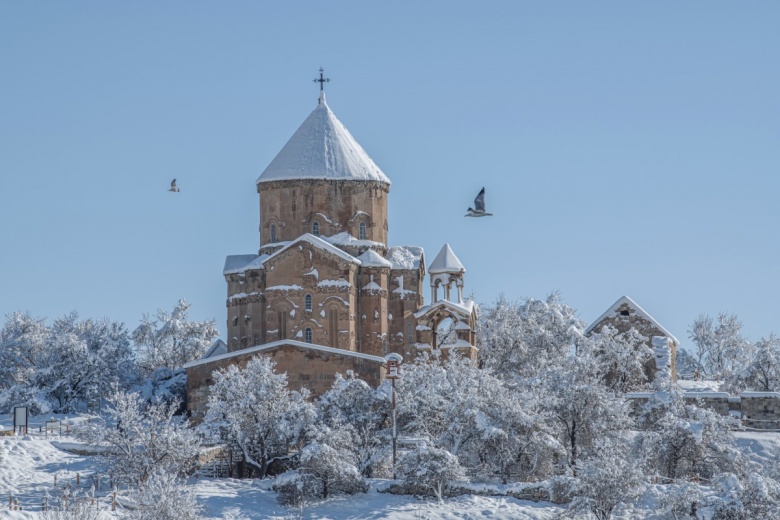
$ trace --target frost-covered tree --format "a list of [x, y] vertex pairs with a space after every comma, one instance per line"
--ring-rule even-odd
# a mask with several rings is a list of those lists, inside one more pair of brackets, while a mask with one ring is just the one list
[[606, 437], [624, 435], [630, 423], [626, 401], [606, 386], [603, 368], [596, 357], [588, 350], [586, 343], [576, 355], [569, 355], [558, 366], [552, 367], [541, 375], [542, 383], [538, 397], [545, 409], [552, 415], [557, 437], [566, 452], [568, 471], [575, 475], [582, 460], [592, 457], [599, 441]]
[[499, 376], [507, 378], [535, 378], [539, 371], [557, 362], [575, 348], [583, 336], [585, 324], [577, 318], [573, 309], [562, 303], [560, 296], [553, 292], [546, 300], [527, 299], [523, 303], [510, 301], [502, 295], [493, 305], [485, 307], [482, 314], [479, 341], [481, 366], [494, 369]]
[[307, 401], [309, 391], [292, 391], [287, 388], [287, 375], [274, 373], [275, 362], [261, 355], [250, 360], [243, 369], [233, 366], [213, 373], [214, 383], [210, 390], [207, 413], [204, 422], [204, 428], [213, 436], [236, 447], [242, 454], [245, 462], [256, 471], [260, 479], [267, 475], [269, 465], [275, 461], [287, 460], [297, 449], [316, 417], [314, 406]]
[[31, 318], [28, 314], [16, 313], [9, 315], [0, 335], [0, 385], [5, 386], [0, 397], [0, 407], [23, 405], [30, 407], [33, 413], [72, 412], [83, 407], [84, 401], [91, 397], [96, 398], [108, 392], [113, 385], [128, 386], [135, 374], [133, 353], [130, 347], [129, 335], [122, 324], [103, 320], [80, 320], [75, 312], [54, 321], [52, 326], [48, 327], [43, 319]]
[[696, 373], [702, 374], [703, 369], [692, 354], [687, 349], [681, 348], [676, 351], [676, 360], [678, 379], [686, 379], [690, 380], [693, 379]]
[[434, 447], [419, 447], [404, 454], [399, 461], [399, 468], [405, 487], [416, 494], [428, 494], [433, 493], [441, 503], [450, 482], [454, 480], [463, 480], [465, 476], [465, 470], [460, 464], [457, 457], [446, 450]]
[[735, 314], [718, 314], [716, 321], [708, 315], [700, 315], [694, 322], [688, 332], [690, 338], [696, 346], [697, 363], [702, 366], [706, 375], [712, 378], [724, 379], [737, 372], [748, 356], [749, 342], [742, 336], [742, 323]]
[[140, 325], [132, 332], [132, 337], [138, 351], [140, 367], [145, 375], [150, 375], [155, 369], [162, 368], [176, 369], [189, 362], [201, 357], [218, 333], [214, 320], [200, 321], [190, 321], [187, 316], [190, 305], [183, 300], [179, 300], [171, 313], [159, 309], [154, 318], [144, 314]]
[[632, 328], [622, 333], [612, 327], [606, 326], [586, 340], [592, 342], [590, 350], [595, 356], [601, 370], [605, 372], [606, 382], [608, 386], [617, 392], [622, 393], [645, 389], [650, 382], [645, 371], [646, 365], [654, 359], [654, 353], [647, 345], [647, 338]]
[[387, 427], [391, 401], [384, 388], [378, 390], [372, 388], [365, 382], [348, 373], [346, 377], [337, 374], [332, 388], [320, 397], [316, 404], [319, 422], [329, 429], [341, 431], [349, 439], [345, 444], [351, 461], [356, 465], [363, 476], [370, 477], [388, 467], [389, 459], [390, 433]]
[[117, 390], [108, 400], [110, 405], [104, 414], [86, 423], [76, 432], [79, 437], [91, 444], [101, 446], [101, 455], [106, 461], [115, 480], [133, 484], [144, 483], [155, 470], [163, 470], [175, 476], [183, 474], [191, 465], [200, 447], [199, 438], [183, 417], [173, 415], [179, 404], [149, 403], [138, 394]]
[[155, 469], [149, 477], [132, 495], [135, 503], [133, 508], [125, 510], [121, 517], [130, 520], [200, 520], [204, 518], [201, 514], [202, 508], [197, 501], [194, 488], [186, 484], [173, 473], [169, 473], [161, 469]]
[[128, 333], [123, 324], [106, 320], [80, 320], [75, 312], [54, 321], [51, 330], [47, 369], [39, 374], [39, 386], [47, 389], [58, 405], [57, 409], [63, 411], [71, 411], [90, 396], [95, 397], [110, 393], [114, 386], [127, 388], [135, 377], [135, 364]]
[[599, 440], [589, 459], [578, 462], [577, 480], [574, 486], [576, 496], [567, 510], [569, 514], [589, 511], [599, 520], [609, 520], [618, 505], [622, 503], [628, 503], [640, 494], [643, 486], [643, 476], [634, 461], [629, 448], [624, 439], [616, 437], [605, 437]]
[[744, 367], [729, 381], [731, 389], [735, 391], [749, 390], [765, 392], [771, 392], [780, 390], [780, 338], [772, 334], [767, 338], [762, 338], [754, 344], [749, 359]]
[[491, 370], [477, 368], [472, 362], [453, 353], [444, 361], [434, 358], [423, 357], [402, 367], [402, 376], [397, 383], [397, 416], [399, 431], [404, 436], [424, 439], [429, 445], [444, 449], [458, 457], [462, 464], [481, 469], [486, 475], [499, 475], [506, 481], [511, 474], [530, 479], [542, 478], [550, 473], [553, 455], [563, 450], [555, 437], [550, 415], [542, 409], [538, 400], [523, 387], [496, 377]]

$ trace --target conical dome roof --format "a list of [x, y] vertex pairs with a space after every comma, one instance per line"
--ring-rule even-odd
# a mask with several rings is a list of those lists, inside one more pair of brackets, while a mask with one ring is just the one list
[[449, 244], [445, 244], [431, 264], [429, 270], [429, 274], [454, 273], [465, 273], [465, 268], [454, 253]]
[[364, 181], [377, 181], [390, 184], [389, 178], [385, 175], [356, 141], [346, 128], [336, 117], [326, 103], [324, 93], [321, 93], [318, 105], [259, 177], [257, 183], [282, 180], [303, 179], [351, 180]]

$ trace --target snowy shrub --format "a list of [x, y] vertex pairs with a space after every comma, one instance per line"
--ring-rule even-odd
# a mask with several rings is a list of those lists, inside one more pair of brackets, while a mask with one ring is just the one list
[[169, 313], [159, 309], [154, 318], [144, 314], [140, 325], [131, 333], [138, 352], [141, 371], [148, 377], [157, 369], [162, 368], [177, 369], [189, 362], [200, 358], [218, 333], [214, 320], [210, 320], [201, 322], [188, 320], [187, 315], [190, 305], [183, 300], [179, 300], [173, 311]]
[[243, 370], [235, 366], [213, 373], [214, 383], [210, 390], [207, 413], [202, 426], [203, 430], [214, 438], [230, 444], [242, 453], [245, 462], [252, 467], [260, 478], [265, 478], [272, 462], [290, 458], [297, 449], [316, 417], [314, 406], [307, 401], [308, 391], [290, 391], [287, 387], [287, 375], [274, 373], [275, 363], [265, 356], [259, 355], [249, 361]]
[[108, 462], [112, 476], [117, 480], [129, 483], [143, 483], [156, 470], [166, 470], [176, 477], [188, 470], [200, 448], [200, 440], [183, 417], [173, 415], [179, 404], [149, 404], [136, 393], [117, 391], [109, 399], [110, 406], [104, 415], [85, 423], [75, 431], [78, 436], [91, 444], [102, 447], [101, 455]]
[[698, 519], [698, 510], [702, 506], [704, 497], [699, 485], [695, 483], [688, 482], [681, 484], [671, 484], [664, 487], [664, 493], [660, 501], [660, 505], [662, 510], [675, 520]]
[[314, 500], [324, 499], [334, 495], [362, 493], [367, 492], [368, 486], [356, 467], [342, 459], [339, 452], [327, 445], [314, 442], [304, 447], [300, 456], [300, 466], [295, 470], [287, 472], [277, 478], [273, 488], [278, 492], [278, 500], [282, 505], [293, 506], [299, 506]]
[[741, 479], [736, 474], [728, 473], [717, 475], [714, 482], [720, 490], [717, 496], [711, 499], [711, 506], [713, 511], [712, 520], [744, 520], [780, 518], [780, 483], [757, 472], [750, 472], [746, 477]]
[[[173, 370], [163, 367], [155, 370], [152, 374], [138, 389], [140, 395], [150, 402], [181, 403], [183, 407], [187, 397], [187, 380], [186, 373], [183, 369]], [[179, 412], [184, 411], [180, 408]]]
[[161, 470], [155, 470], [132, 496], [135, 502], [134, 506], [123, 513], [121, 517], [131, 520], [200, 520], [202, 508], [197, 502], [194, 488], [180, 481], [174, 474]]
[[644, 460], [648, 471], [669, 479], [690, 478], [709, 478], [718, 473], [729, 471], [743, 471], [746, 460], [744, 456], [734, 445], [731, 429], [735, 424], [735, 420], [729, 417], [722, 416], [716, 412], [685, 403], [681, 393], [674, 389], [671, 393], [658, 393], [648, 404], [639, 419], [639, 423], [643, 430], [636, 438], [638, 454]]
[[109, 513], [100, 510], [98, 505], [94, 502], [92, 496], [87, 496], [77, 490], [72, 493], [64, 495], [56, 501], [49, 500], [49, 509], [41, 515], [45, 520], [107, 520], [111, 518]]
[[433, 447], [422, 447], [409, 451], [400, 458], [398, 468], [407, 492], [420, 495], [429, 495], [433, 493], [441, 503], [447, 490], [449, 481], [465, 479], [465, 470], [460, 464], [456, 456], [445, 450]]
[[277, 499], [281, 505], [288, 507], [301, 508], [305, 508], [311, 503], [313, 499], [318, 499], [318, 486], [314, 479], [309, 475], [301, 473], [297, 470], [292, 470], [277, 476], [272, 487], [273, 490], [277, 492]]

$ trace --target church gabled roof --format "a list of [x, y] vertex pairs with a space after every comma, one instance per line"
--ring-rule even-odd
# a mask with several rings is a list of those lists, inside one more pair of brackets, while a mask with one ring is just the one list
[[429, 269], [429, 274], [452, 273], [463, 273], [466, 271], [464, 267], [452, 250], [449, 244], [445, 244], [433, 261]]
[[326, 251], [350, 263], [360, 265], [361, 261], [352, 256], [322, 239], [306, 232], [305, 234], [290, 242], [284, 247], [262, 259], [263, 266], [267, 261], [280, 255], [284, 252], [294, 247], [302, 242], [307, 242], [318, 249]]
[[282, 180], [303, 179], [354, 180], [363, 181], [378, 181], [390, 184], [390, 181], [353, 137], [343, 124], [339, 121], [326, 103], [324, 93], [321, 92], [319, 104], [298, 129], [259, 177], [257, 183]]

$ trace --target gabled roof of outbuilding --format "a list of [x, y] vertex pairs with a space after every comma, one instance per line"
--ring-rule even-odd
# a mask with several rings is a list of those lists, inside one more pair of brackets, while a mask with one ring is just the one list
[[324, 93], [321, 93], [318, 106], [301, 125], [277, 155], [258, 178], [257, 183], [273, 181], [299, 179], [314, 179], [376, 181], [390, 184], [390, 180], [379, 168], [330, 109], [325, 100]]
[[648, 313], [628, 296], [625, 295], [620, 298], [600, 316], [595, 320], [585, 329], [584, 333], [587, 334], [593, 330], [603, 320], [608, 317], [616, 315], [617, 311], [623, 304], [627, 304], [638, 315], [649, 322], [677, 345], [679, 345], [677, 338], [666, 329]]

